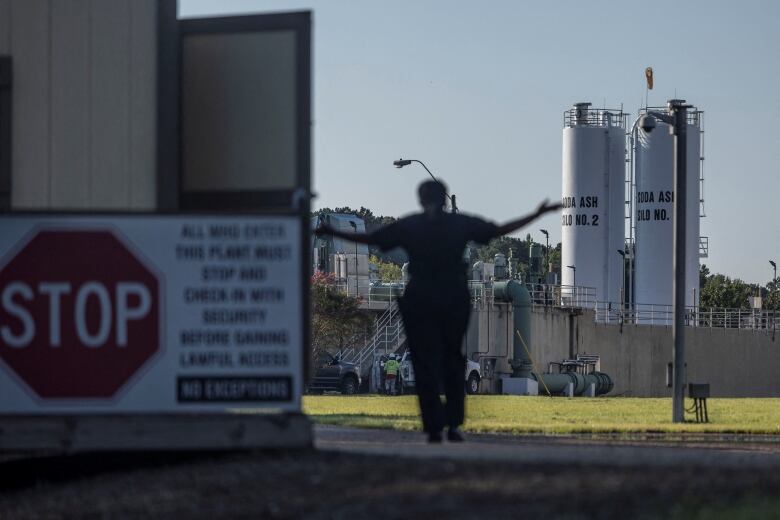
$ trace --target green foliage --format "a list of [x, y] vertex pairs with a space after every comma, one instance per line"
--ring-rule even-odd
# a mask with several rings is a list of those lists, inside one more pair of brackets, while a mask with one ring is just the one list
[[[716, 307], [729, 308], [741, 308], [746, 309], [750, 308], [748, 297], [755, 295], [757, 290], [754, 285], [748, 284], [739, 279], [733, 279], [721, 274], [711, 274], [710, 269], [703, 263], [699, 270], [701, 294], [700, 304], [702, 308]], [[767, 283], [765, 287], [759, 289], [763, 297], [762, 308], [766, 310], [780, 311], [780, 278]]]
[[332, 273], [317, 272], [311, 278], [311, 343], [312, 353], [322, 349], [333, 354], [345, 348], [362, 346], [365, 342], [371, 323], [371, 319], [368, 313], [359, 308], [360, 298], [339, 292], [335, 286], [335, 279]]
[[746, 309], [750, 308], [748, 298], [754, 292], [754, 288], [739, 279], [732, 279], [729, 277], [721, 274], [709, 275], [709, 269], [703, 264], [700, 270], [700, 280], [706, 280], [700, 286], [701, 290], [700, 301], [700, 307], [705, 308], [741, 308]]
[[701, 290], [701, 307], [745, 308], [744, 309], [750, 308], [748, 298], [751, 294], [751, 287], [738, 278], [733, 280], [729, 277], [721, 274], [717, 274], [709, 277], [706, 284]]
[[763, 309], [770, 310], [780, 311], [780, 277], [766, 284], [767, 293], [763, 302]]
[[[611, 397], [566, 399], [561, 398], [482, 395], [466, 396], [467, 415], [464, 430], [477, 433], [533, 433], [556, 434], [585, 433], [664, 433], [672, 435], [690, 433], [759, 434], [780, 434], [780, 398], [725, 398], [713, 399], [708, 403], [710, 423], [671, 423], [671, 398], [635, 398]], [[316, 423], [404, 430], [416, 430], [420, 428], [419, 410], [416, 397], [357, 396], [347, 398], [340, 396], [305, 396], [303, 403], [304, 412]]]
[[370, 255], [369, 261], [377, 266], [379, 280], [382, 282], [395, 282], [402, 279], [402, 271], [401, 266], [391, 262], [386, 262], [376, 256]]
[[701, 264], [699, 271], [699, 285], [700, 289], [705, 287], [710, 276], [710, 270], [705, 264]]
[[549, 254], [549, 260], [553, 267], [553, 272], [558, 273], [559, 281], [561, 276], [561, 244], [560, 242], [553, 248], [551, 247]]

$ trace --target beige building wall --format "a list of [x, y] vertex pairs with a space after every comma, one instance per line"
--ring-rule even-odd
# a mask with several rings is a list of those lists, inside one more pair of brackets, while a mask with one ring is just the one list
[[0, 0], [0, 54], [12, 56], [13, 79], [11, 204], [13, 209], [89, 209], [146, 210], [156, 208], [156, 172], [157, 0]]

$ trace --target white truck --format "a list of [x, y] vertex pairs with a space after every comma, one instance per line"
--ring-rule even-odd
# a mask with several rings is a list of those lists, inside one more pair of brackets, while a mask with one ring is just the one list
[[[465, 391], [469, 394], [478, 394], [481, 377], [480, 365], [474, 361], [466, 360], [465, 377]], [[404, 393], [411, 392], [415, 386], [415, 376], [408, 350], [403, 355], [400, 363], [401, 367], [400, 371], [402, 388]]]

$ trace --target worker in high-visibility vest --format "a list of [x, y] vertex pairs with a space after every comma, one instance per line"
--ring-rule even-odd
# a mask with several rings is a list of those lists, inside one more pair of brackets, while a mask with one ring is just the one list
[[385, 387], [387, 395], [395, 395], [396, 391], [396, 383], [398, 375], [400, 369], [400, 365], [395, 354], [392, 354], [385, 364]]

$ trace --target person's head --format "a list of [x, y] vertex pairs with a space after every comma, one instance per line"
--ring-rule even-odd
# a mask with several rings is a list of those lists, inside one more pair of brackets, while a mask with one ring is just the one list
[[418, 195], [420, 204], [427, 213], [434, 213], [443, 211], [446, 201], [447, 187], [441, 182], [432, 180], [428, 180], [421, 183], [418, 189]]

